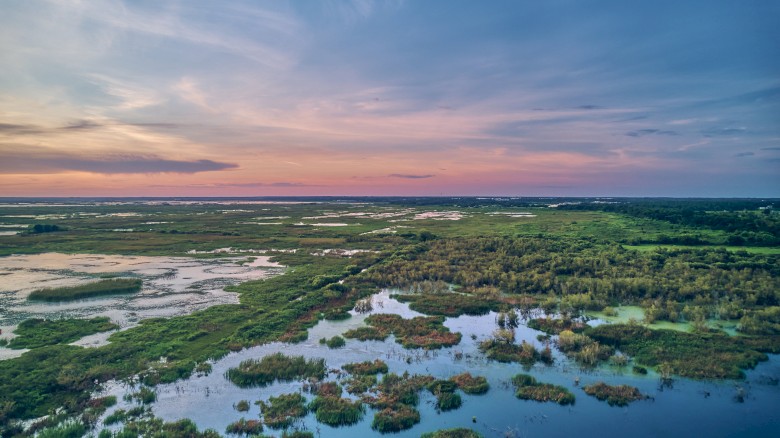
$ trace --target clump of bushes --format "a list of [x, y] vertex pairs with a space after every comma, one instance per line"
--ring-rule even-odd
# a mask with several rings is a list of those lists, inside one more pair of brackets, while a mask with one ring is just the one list
[[490, 386], [485, 377], [481, 376], [474, 377], [470, 373], [466, 372], [452, 377], [449, 379], [453, 382], [464, 392], [468, 394], [484, 394], [489, 390]]
[[614, 348], [608, 345], [603, 345], [585, 334], [575, 333], [570, 330], [565, 330], [560, 332], [558, 339], [558, 348], [567, 355], [574, 358], [580, 365], [594, 366], [601, 361], [607, 360], [614, 354]]
[[326, 368], [324, 359], [311, 359], [307, 361], [303, 356], [290, 357], [280, 353], [266, 356], [259, 360], [249, 359], [241, 362], [238, 367], [229, 369], [225, 375], [230, 381], [240, 387], [265, 386], [276, 380], [289, 381], [305, 378], [316, 378], [321, 379], [325, 376]]
[[295, 418], [299, 418], [305, 416], [308, 412], [308, 408], [306, 405], [306, 400], [300, 393], [291, 393], [289, 394], [283, 394], [277, 397], [270, 397], [267, 403], [262, 401], [258, 402], [265, 424], [274, 429], [286, 428], [292, 425]]
[[248, 401], [246, 400], [241, 400], [234, 405], [234, 409], [239, 412], [246, 412], [249, 410], [250, 406]]
[[345, 380], [344, 382], [346, 385], [346, 391], [350, 394], [356, 395], [357, 394], [361, 394], [369, 391], [372, 387], [376, 385], [378, 381], [376, 375], [368, 374], [370, 375], [359, 375], [353, 376]]
[[514, 362], [518, 362], [527, 365], [531, 365], [541, 359], [541, 355], [533, 345], [523, 340], [520, 345], [514, 344], [515, 338], [514, 331], [507, 329], [499, 329], [494, 332], [493, 337], [480, 343], [479, 349], [490, 359], [505, 363]]
[[378, 358], [373, 361], [368, 361], [357, 363], [349, 363], [341, 367], [349, 373], [360, 375], [374, 375], [380, 373], [388, 373], [388, 367], [386, 363]]
[[526, 374], [517, 374], [512, 379], [512, 383], [516, 389], [515, 397], [525, 400], [533, 400], [541, 402], [555, 402], [561, 405], [573, 404], [575, 401], [575, 396], [564, 387], [547, 383], [538, 382], [534, 377]]
[[625, 406], [634, 401], [648, 398], [640, 392], [638, 388], [627, 385], [622, 385], [612, 386], [603, 382], [599, 382], [594, 384], [582, 387], [586, 394], [596, 397], [598, 400], [605, 401], [611, 406]]

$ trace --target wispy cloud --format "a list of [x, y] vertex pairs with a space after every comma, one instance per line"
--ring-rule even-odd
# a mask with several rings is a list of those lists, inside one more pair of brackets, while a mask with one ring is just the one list
[[403, 174], [396, 173], [388, 175], [388, 177], [394, 178], [413, 179], [423, 179], [432, 178], [436, 176], [433, 174]]
[[69, 154], [43, 148], [33, 149], [26, 148], [21, 149], [16, 145], [0, 144], [0, 153], [4, 157], [0, 164], [0, 173], [11, 174], [54, 173], [72, 171], [77, 171], [101, 174], [136, 174], [177, 173], [188, 174], [239, 168], [237, 164], [220, 162], [205, 159], [199, 160], [183, 160], [167, 159], [156, 156], [126, 154], [122, 155], [109, 155], [98, 157]]

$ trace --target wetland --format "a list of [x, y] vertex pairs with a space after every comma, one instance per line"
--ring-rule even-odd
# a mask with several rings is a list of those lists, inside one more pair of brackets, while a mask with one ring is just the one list
[[[766, 213], [765, 201], [619, 200], [607, 205], [589, 199], [363, 198], [353, 199], [102, 201], [0, 203], [0, 223], [32, 229], [38, 224], [56, 225], [58, 232], [0, 235], [0, 421], [3, 436], [198, 436], [241, 435], [355, 437], [392, 433], [402, 436], [559, 436], [597, 429], [600, 436], [619, 436], [629, 428], [639, 436], [771, 436], [780, 426], [780, 356], [780, 272], [777, 215]], [[35, 299], [43, 289], [56, 299]]]

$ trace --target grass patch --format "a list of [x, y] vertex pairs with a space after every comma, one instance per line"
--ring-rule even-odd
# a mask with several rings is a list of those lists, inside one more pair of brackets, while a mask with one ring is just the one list
[[499, 339], [492, 338], [481, 342], [479, 348], [489, 359], [504, 363], [518, 362], [527, 365], [531, 365], [541, 359], [541, 355], [532, 344], [523, 341], [520, 345], [512, 343]]
[[86, 336], [101, 332], [118, 329], [118, 325], [112, 323], [108, 317], [98, 317], [90, 319], [65, 319], [57, 320], [29, 319], [22, 322], [15, 331], [16, 337], [9, 341], [8, 348], [21, 349], [25, 348], [32, 349], [49, 345], [66, 344]]
[[318, 396], [309, 404], [309, 409], [314, 412], [317, 421], [335, 427], [352, 425], [362, 420], [365, 410], [361, 401], [354, 401], [336, 396]]
[[625, 406], [634, 401], [648, 398], [640, 392], [637, 388], [627, 385], [622, 385], [612, 386], [603, 382], [599, 382], [594, 384], [582, 387], [586, 394], [596, 397], [598, 400], [605, 401], [611, 406]]
[[474, 377], [470, 373], [466, 372], [452, 377], [449, 379], [453, 382], [464, 392], [468, 394], [484, 394], [489, 391], [490, 386], [485, 377], [481, 376]]
[[306, 399], [299, 393], [281, 394], [276, 397], [270, 397], [267, 403], [262, 401], [258, 402], [263, 418], [264, 423], [269, 427], [275, 429], [287, 428], [292, 425], [293, 421], [297, 418], [305, 416], [308, 412], [308, 408], [306, 405]]
[[137, 279], [117, 278], [115, 279], [108, 279], [77, 286], [41, 289], [31, 292], [27, 299], [39, 301], [56, 302], [70, 301], [99, 296], [110, 295], [134, 293], [142, 289], [142, 279]]
[[547, 383], [538, 382], [534, 377], [526, 374], [517, 374], [512, 379], [512, 383], [516, 389], [515, 397], [525, 400], [532, 400], [540, 402], [554, 402], [564, 406], [575, 403], [575, 396], [564, 387]]
[[238, 386], [243, 388], [268, 385], [276, 380], [287, 381], [308, 378], [324, 378], [326, 372], [325, 359], [311, 359], [307, 361], [303, 356], [288, 357], [281, 353], [277, 353], [258, 359], [249, 359], [241, 362], [238, 367], [229, 369], [226, 373], [226, 378]]
[[342, 369], [351, 374], [362, 375], [375, 375], [381, 373], [388, 373], [388, 367], [386, 363], [378, 358], [373, 361], [368, 361], [357, 363], [349, 363], [342, 366]]
[[420, 413], [413, 407], [406, 405], [401, 405], [392, 408], [388, 407], [376, 413], [371, 424], [371, 428], [381, 433], [393, 433], [408, 429], [420, 422]]
[[319, 340], [319, 344], [327, 345], [328, 348], [333, 349], [343, 348], [346, 344], [346, 340], [342, 337], [337, 335], [329, 339], [323, 338]]
[[451, 429], [444, 429], [432, 432], [428, 432], [421, 435], [421, 438], [482, 438], [482, 435], [477, 432], [470, 429], [462, 428], [453, 428]]
[[376, 339], [385, 339], [388, 335], [393, 334], [397, 342], [405, 348], [413, 348], [436, 349], [457, 345], [461, 339], [461, 333], [451, 333], [448, 328], [443, 325], [445, 318], [441, 316], [425, 317], [417, 317], [410, 319], [405, 319], [398, 315], [390, 314], [374, 314], [366, 318], [365, 322], [372, 326], [374, 330], [364, 330], [356, 329], [345, 332], [344, 337], [363, 340], [367, 338]]
[[263, 427], [262, 423], [258, 420], [247, 420], [243, 418], [239, 420], [229, 424], [226, 428], [226, 433], [233, 435], [256, 435], [263, 431]]
[[477, 316], [486, 314], [499, 309], [500, 302], [494, 299], [461, 293], [443, 292], [445, 293], [417, 294], [401, 294], [392, 296], [401, 302], [408, 302], [410, 309], [428, 315], [438, 315], [451, 317], [455, 317], [463, 315], [473, 315]]

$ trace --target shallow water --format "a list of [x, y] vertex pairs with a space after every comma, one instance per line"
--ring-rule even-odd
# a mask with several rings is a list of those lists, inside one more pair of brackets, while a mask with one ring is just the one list
[[[134, 325], [142, 319], [153, 317], [167, 317], [191, 313], [213, 305], [238, 303], [237, 294], [223, 291], [225, 286], [245, 281], [265, 278], [282, 272], [282, 266], [269, 261], [269, 256], [233, 257], [214, 259], [200, 259], [184, 257], [157, 257], [47, 253], [32, 255], [17, 255], [0, 258], [0, 327], [3, 339], [12, 337], [12, 330], [22, 321], [29, 318], [88, 318], [96, 316], [108, 316], [123, 329]], [[138, 293], [107, 296], [57, 303], [30, 301], [26, 298], [33, 290], [83, 284], [107, 274], [143, 278], [143, 289]], [[103, 333], [80, 340], [77, 345], [94, 346], [103, 345], [109, 334]], [[6, 357], [2, 352], [0, 358]]]
[[[379, 358], [387, 362], [391, 372], [400, 374], [405, 371], [445, 378], [467, 371], [488, 378], [492, 389], [485, 395], [463, 395], [463, 407], [450, 412], [437, 413], [434, 407], [435, 398], [426, 391], [420, 392], [421, 423], [411, 429], [392, 436], [416, 437], [425, 432], [449, 427], [469, 427], [481, 432], [485, 437], [504, 436], [514, 437], [541, 436], [594, 435], [609, 437], [640, 436], [770, 436], [780, 428], [780, 389], [774, 379], [780, 377], [780, 357], [774, 356], [749, 373], [746, 382], [717, 382], [676, 379], [672, 388], [659, 388], [658, 375], [636, 376], [626, 368], [605, 367], [595, 370], [585, 371], [555, 351], [555, 366], [538, 364], [527, 370], [517, 364], [503, 364], [486, 360], [477, 350], [478, 343], [490, 336], [495, 327], [495, 314], [448, 318], [445, 325], [464, 334], [460, 345], [435, 351], [405, 350], [390, 337], [386, 342], [348, 340], [344, 348], [332, 350], [318, 343], [319, 338], [328, 338], [362, 325], [366, 315], [353, 314], [347, 321], [322, 321], [310, 330], [309, 339], [299, 344], [272, 343], [231, 354], [215, 363], [211, 374], [157, 387], [158, 401], [152, 405], [156, 415], [168, 421], [191, 417], [201, 428], [213, 428], [222, 433], [228, 424], [241, 418], [259, 418], [259, 409], [253, 402], [284, 393], [302, 391], [302, 382], [275, 383], [266, 387], [240, 389], [224, 378], [224, 373], [244, 360], [278, 352], [310, 358], [325, 358], [330, 370], [348, 363]], [[566, 386], [576, 395], [576, 404], [569, 407], [516, 399], [508, 382], [512, 375], [526, 371], [542, 381]], [[573, 383], [578, 376], [582, 385], [603, 381], [613, 384], [627, 384], [635, 386], [654, 399], [637, 402], [625, 408], [612, 407], [587, 395]], [[312, 413], [296, 424], [322, 437], [361, 437], [376, 434], [369, 428], [375, 412], [368, 408], [364, 420], [353, 427], [334, 428], [317, 423]], [[389, 298], [388, 290], [374, 297], [374, 313], [396, 313], [408, 318], [419, 315], [406, 305]], [[517, 329], [517, 343], [524, 339], [538, 346], [537, 331], [522, 326]], [[749, 394], [744, 404], [733, 401], [737, 385], [745, 387]], [[114, 382], [106, 391], [121, 397], [131, 389]], [[245, 413], [236, 412], [232, 406], [240, 400], [250, 400], [251, 410]], [[116, 408], [127, 408], [133, 404], [122, 401]], [[455, 353], [463, 353], [463, 358], [457, 361]], [[332, 373], [328, 380], [337, 379]]]

